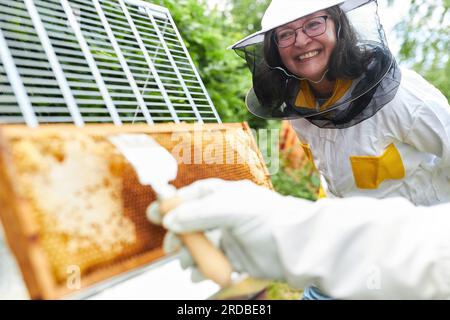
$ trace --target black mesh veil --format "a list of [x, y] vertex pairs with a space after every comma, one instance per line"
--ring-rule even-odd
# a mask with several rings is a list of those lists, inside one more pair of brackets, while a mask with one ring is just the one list
[[[357, 38], [353, 49], [363, 58], [361, 71], [351, 79], [351, 85], [344, 95], [324, 108], [318, 100], [314, 106], [300, 105], [296, 99], [302, 89], [301, 82], [295, 75], [290, 74], [286, 67], [267, 62], [264, 53], [264, 37], [273, 34], [268, 32], [248, 41], [245, 46], [233, 47], [240, 57], [244, 58], [252, 74], [253, 86], [248, 93], [246, 99], [246, 104], [250, 112], [259, 117], [267, 119], [284, 119], [305, 118], [319, 127], [336, 128], [342, 128], [354, 125], [372, 116], [385, 105], [393, 99], [399, 86], [401, 75], [398, 67], [392, 54], [389, 50], [383, 29], [377, 15], [377, 4], [375, 0], [346, 13], [346, 17]], [[348, 67], [352, 67], [351, 62]]]

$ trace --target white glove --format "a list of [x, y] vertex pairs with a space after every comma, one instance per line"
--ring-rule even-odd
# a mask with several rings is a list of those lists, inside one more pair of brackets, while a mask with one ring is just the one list
[[[247, 180], [235, 181], [228, 181], [217, 179], [204, 179], [178, 190], [177, 195], [183, 199], [182, 204], [165, 216], [162, 223], [170, 231], [164, 242], [164, 248], [168, 253], [181, 247], [181, 263], [184, 268], [192, 266], [193, 262], [179, 241], [173, 234], [220, 229], [220, 241], [215, 241], [224, 252], [233, 266], [235, 271], [248, 273], [251, 277], [284, 280], [283, 270], [273, 235], [273, 228], [281, 224], [289, 224], [292, 219], [298, 218], [302, 205], [311, 206], [309, 201], [281, 195]], [[157, 223], [161, 222], [157, 204], [153, 204], [148, 211], [149, 220]], [[193, 273], [193, 278], [198, 278], [198, 273], [197, 269]]]

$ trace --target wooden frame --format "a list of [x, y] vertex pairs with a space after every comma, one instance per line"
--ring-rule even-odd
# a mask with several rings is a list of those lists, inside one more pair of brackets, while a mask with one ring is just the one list
[[[49, 263], [40, 245], [38, 225], [32, 220], [31, 207], [24, 198], [19, 198], [15, 183], [16, 172], [10, 150], [8, 139], [12, 137], [37, 137], [61, 131], [76, 131], [96, 135], [104, 135], [118, 133], [153, 133], [186, 132], [191, 131], [200, 124], [164, 124], [152, 126], [142, 125], [133, 125], [115, 126], [110, 124], [100, 125], [91, 125], [81, 128], [65, 124], [42, 125], [37, 128], [29, 128], [23, 125], [0, 125], [0, 218], [3, 224], [7, 241], [12, 251], [16, 257], [31, 298], [36, 299], [54, 299], [63, 297], [77, 292], [55, 282], [50, 270]], [[116, 263], [111, 267], [94, 271], [88, 275], [84, 275], [81, 280], [81, 287], [85, 288], [114, 276], [147, 264], [165, 255], [160, 248], [135, 257], [124, 262]], [[201, 130], [225, 130], [242, 129], [251, 136], [250, 128], [245, 122], [236, 124], [201, 124]], [[265, 183], [267, 187], [272, 188], [267, 168], [252, 136], [251, 140], [251, 148], [256, 152], [265, 174]]]

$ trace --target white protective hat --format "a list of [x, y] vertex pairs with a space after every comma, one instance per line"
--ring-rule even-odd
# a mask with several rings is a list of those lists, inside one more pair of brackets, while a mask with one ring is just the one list
[[262, 29], [240, 40], [230, 47], [232, 49], [238, 49], [250, 45], [264, 41], [264, 34], [268, 31], [318, 11], [332, 7], [336, 5], [340, 5], [341, 9], [346, 12], [372, 1], [374, 0], [293, 0], [272, 0], [268, 8], [267, 8], [261, 21]]

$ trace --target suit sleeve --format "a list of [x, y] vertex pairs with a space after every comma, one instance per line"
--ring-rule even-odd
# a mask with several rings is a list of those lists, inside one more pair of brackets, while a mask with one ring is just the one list
[[314, 284], [326, 294], [339, 299], [441, 299], [450, 298], [450, 204], [443, 204], [432, 207], [416, 207], [403, 198], [392, 198], [381, 200], [357, 197], [344, 199], [325, 199], [317, 201], [297, 222], [278, 226], [274, 229], [275, 238], [287, 281], [291, 286], [300, 288]]
[[440, 158], [440, 167], [450, 167], [450, 106], [445, 96], [416, 73], [409, 71], [406, 82], [405, 87], [406, 94], [403, 95], [403, 103], [408, 104], [413, 111], [411, 117], [411, 121], [408, 127], [404, 138], [406, 143], [410, 144], [420, 151], [433, 154]]

